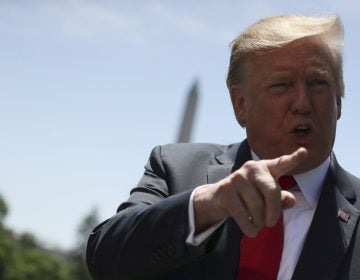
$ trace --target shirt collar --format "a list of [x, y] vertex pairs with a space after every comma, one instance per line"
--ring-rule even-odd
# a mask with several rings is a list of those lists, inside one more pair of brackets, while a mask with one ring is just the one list
[[[328, 170], [330, 165], [330, 157], [328, 157], [322, 164], [315, 168], [306, 172], [299, 174], [293, 176], [305, 198], [312, 208], [316, 208], [317, 202], [320, 195], [322, 184], [325, 179]], [[260, 159], [251, 149], [251, 155], [253, 160], [258, 160]]]

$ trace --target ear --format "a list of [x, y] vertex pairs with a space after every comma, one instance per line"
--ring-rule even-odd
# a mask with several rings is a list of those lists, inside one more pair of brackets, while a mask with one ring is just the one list
[[339, 120], [341, 116], [342, 108], [342, 97], [339, 95], [338, 94], [336, 98], [337, 104], [337, 119]]
[[245, 104], [244, 91], [239, 87], [235, 87], [230, 90], [231, 99], [235, 115], [238, 122], [242, 127], [246, 127], [246, 108]]

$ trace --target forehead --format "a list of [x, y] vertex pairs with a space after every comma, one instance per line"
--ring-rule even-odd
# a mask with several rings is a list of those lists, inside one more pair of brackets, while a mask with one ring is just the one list
[[263, 73], [278, 71], [311, 71], [332, 73], [334, 65], [331, 52], [328, 46], [318, 39], [301, 39], [282, 47], [264, 52], [260, 54], [252, 55], [247, 61], [245, 68], [249, 74], [256, 75]]

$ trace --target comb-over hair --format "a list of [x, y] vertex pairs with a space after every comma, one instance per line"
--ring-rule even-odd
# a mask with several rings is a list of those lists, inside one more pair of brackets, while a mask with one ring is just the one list
[[344, 89], [342, 65], [342, 45], [344, 32], [341, 20], [338, 16], [320, 17], [310, 17], [299, 15], [283, 15], [266, 18], [258, 21], [249, 27], [231, 42], [231, 52], [230, 61], [227, 78], [227, 85], [229, 90], [235, 85], [240, 82], [243, 76], [243, 66], [245, 61], [251, 55], [255, 55], [268, 52], [276, 48], [285, 46], [296, 40], [309, 37], [314, 37], [318, 38], [329, 47], [332, 55], [335, 70], [339, 89], [339, 95], [344, 97]]

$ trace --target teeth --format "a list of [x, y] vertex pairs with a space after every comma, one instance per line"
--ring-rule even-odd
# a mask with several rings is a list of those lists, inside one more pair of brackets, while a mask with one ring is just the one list
[[295, 129], [296, 132], [302, 132], [310, 130], [309, 129], [309, 127], [305, 125], [299, 125], [301, 126], [297, 126]]
[[300, 130], [304, 130], [308, 129], [308, 126], [298, 126], [297, 129]]

